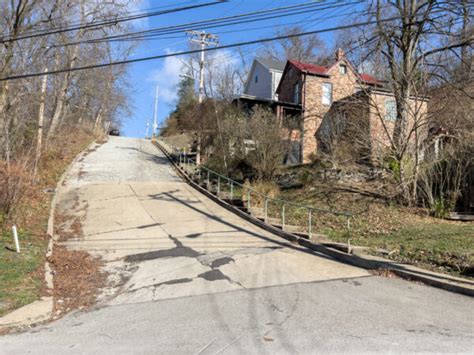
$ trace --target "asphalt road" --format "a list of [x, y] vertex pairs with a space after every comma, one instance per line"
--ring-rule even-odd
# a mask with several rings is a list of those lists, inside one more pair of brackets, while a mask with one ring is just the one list
[[411, 282], [370, 275], [367, 271], [347, 265], [290, 244], [240, 219], [200, 194], [179, 179], [163, 156], [148, 141], [111, 137], [110, 141], [74, 165], [59, 199], [62, 212], [81, 217], [83, 236], [64, 243], [68, 248], [87, 251], [102, 258], [109, 276], [109, 283], [96, 307], [89, 311], [77, 311], [49, 324], [36, 327], [27, 332], [0, 337], [0, 354], [49, 353], [172, 353], [195, 354], [242, 353], [289, 353], [366, 352], [388, 353], [427, 352], [473, 352], [473, 299]]

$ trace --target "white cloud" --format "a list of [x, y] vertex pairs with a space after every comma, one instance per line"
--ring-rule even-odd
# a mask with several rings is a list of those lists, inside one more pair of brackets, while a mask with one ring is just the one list
[[[161, 102], [170, 105], [175, 105], [177, 98], [177, 87], [181, 79], [180, 74], [184, 74], [186, 70], [183, 64], [183, 58], [179, 56], [174, 57], [168, 57], [161, 61], [157, 61], [158, 68], [152, 71], [149, 77], [149, 80], [159, 86], [159, 97]], [[228, 66], [233, 66], [238, 64], [239, 60], [238, 55], [234, 52], [226, 50], [206, 52], [206, 57], [207, 67], [205, 71], [205, 85], [212, 85], [214, 88], [215, 82], [209, 83], [210, 74], [209, 76], [208, 66], [212, 67], [214, 81], [219, 78]], [[196, 62], [193, 66], [196, 71], [194, 75], [197, 79], [199, 75], [197, 71], [199, 66]], [[165, 49], [166, 54], [174, 52], [169, 49]]]
[[[182, 72], [183, 65], [179, 57], [167, 57], [162, 61], [156, 63], [160, 63], [160, 67], [152, 71], [149, 79], [159, 86], [159, 96], [161, 101], [168, 104], [172, 104], [176, 101], [177, 97], [177, 86], [180, 80], [180, 75]], [[172, 52], [170, 50], [166, 50], [167, 54]]]

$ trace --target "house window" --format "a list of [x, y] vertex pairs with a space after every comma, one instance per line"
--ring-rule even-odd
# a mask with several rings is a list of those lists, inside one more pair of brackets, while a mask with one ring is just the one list
[[322, 86], [322, 104], [325, 105], [331, 105], [332, 103], [332, 84], [330, 83], [323, 83]]
[[258, 75], [255, 75], [255, 83], [258, 83]]
[[293, 102], [297, 104], [299, 103], [300, 99], [300, 86], [298, 82], [295, 85], [294, 83], [293, 96]]
[[396, 104], [395, 100], [391, 99], [387, 99], [385, 102], [385, 119], [391, 121], [395, 121], [397, 117]]
[[339, 72], [342, 74], [346, 74], [347, 72], [347, 66], [345, 65], [340, 65], [339, 68]]

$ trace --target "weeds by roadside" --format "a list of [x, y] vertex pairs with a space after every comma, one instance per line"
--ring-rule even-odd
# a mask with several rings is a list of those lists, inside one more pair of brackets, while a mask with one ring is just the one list
[[[36, 184], [31, 184], [29, 179], [17, 179], [19, 186], [15, 187], [18, 191], [13, 202], [15, 208], [10, 208], [8, 215], [4, 214], [0, 229], [0, 316], [8, 312], [31, 302], [41, 297], [44, 278], [44, 263], [48, 240], [46, 232], [51, 199], [57, 182], [73, 158], [90, 144], [94, 137], [89, 131], [78, 130], [68, 135], [59, 136], [49, 142], [48, 147], [43, 153], [39, 168]], [[11, 224], [16, 224], [20, 232], [20, 238], [21, 254], [14, 252], [14, 246], [11, 234]], [[2, 190], [6, 187], [0, 186]]]

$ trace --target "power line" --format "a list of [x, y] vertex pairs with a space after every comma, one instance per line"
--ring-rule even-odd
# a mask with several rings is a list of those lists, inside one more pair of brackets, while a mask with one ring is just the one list
[[[313, 34], [323, 33], [347, 29], [356, 27], [365, 26], [394, 21], [405, 18], [402, 16], [394, 16], [384, 19], [374, 20], [339, 26], [313, 31], [308, 31], [296, 34], [291, 34], [272, 37], [242, 42], [234, 43], [217, 47], [209, 47], [202, 50], [204, 51], [213, 51], [230, 48], [268, 42], [296, 37], [301, 37]], [[201, 52], [201, 48], [197, 50], [192, 50], [147, 57], [105, 63], [72, 68], [68, 69], [61, 69], [48, 72], [47, 74], [54, 74], [84, 70], [119, 65], [166, 58], [197, 53]], [[12, 80], [45, 75], [47, 73], [30, 73], [28, 74], [16, 75], [0, 78], [0, 81]], [[435, 11], [440, 12], [445, 10]]]
[[[320, 0], [325, 3], [316, 3], [312, 2], [289, 6], [275, 8], [263, 11], [256, 11], [222, 18], [218, 18], [177, 25], [168, 26], [152, 29], [93, 39], [85, 39], [81, 41], [72, 42], [56, 45], [49, 45], [42, 48], [56, 48], [66, 46], [81, 44], [92, 44], [106, 42], [117, 42], [143, 40], [150, 40], [171, 39], [182, 38], [182, 36], [170, 36], [160, 37], [167, 34], [180, 33], [186, 30], [198, 29], [203, 27], [197, 25], [192, 27], [189, 25], [197, 24], [221, 22], [213, 26], [206, 26], [205, 29], [216, 27], [231, 26], [244, 23], [268, 20], [270, 18], [282, 18], [309, 12], [322, 12], [325, 10], [343, 8], [351, 5], [353, 6], [359, 4], [363, 0], [354, 0], [348, 3], [341, 3], [340, 0], [332, 1]], [[299, 12], [294, 12], [298, 9], [293, 9], [293, 12], [289, 13], [286, 9], [304, 6], [309, 6], [314, 7], [315, 5], [319, 6], [326, 5], [326, 7], [321, 7], [306, 9]], [[269, 17], [262, 17], [262, 13], [277, 12], [285, 11], [284, 13]], [[242, 21], [236, 22], [235, 16], [240, 18], [251, 15], [250, 20], [244, 18]], [[233, 23], [225, 23], [224, 19], [232, 19]], [[334, 18], [328, 15], [327, 19]], [[139, 34], [145, 34], [140, 37]], [[312, 17], [312, 15], [305, 18]], [[256, 18], [254, 16], [261, 16]], [[230, 31], [222, 33], [229, 33]]]
[[[246, 28], [237, 30], [240, 32], [246, 32], [265, 29], [270, 29], [279, 28], [292, 25], [304, 24], [311, 22], [311, 26], [303, 26], [303, 28], [310, 28], [314, 26], [313, 20], [320, 20], [316, 23], [326, 22], [324, 21], [344, 16], [352, 15], [362, 12], [358, 12], [350, 11], [352, 12], [339, 13], [332, 15], [322, 15], [325, 17], [318, 17], [315, 19], [308, 19], [315, 15], [314, 14], [302, 20], [293, 22], [288, 22], [274, 25], [270, 25], [251, 27]], [[158, 41], [162, 40], [171, 39], [185, 38], [185, 34], [177, 36], [155, 37], [138, 37], [119, 39], [112, 39], [107, 42], [124, 41], [134, 41], [139, 40], [154, 41]], [[222, 35], [231, 33], [235, 33], [235, 29], [231, 30], [212, 32], [217, 35]]]
[[[174, 25], [139, 31], [122, 34], [108, 36], [94, 39], [89, 39], [81, 41], [71, 42], [55, 46], [56, 47], [74, 45], [84, 43], [95, 43], [105, 41], [118, 40], [132, 40], [149, 39], [158, 36], [179, 33], [188, 30], [206, 29], [220, 27], [236, 25], [246, 23], [286, 17], [314, 11], [320, 11], [333, 8], [344, 7], [349, 5], [364, 2], [361, 0], [354, 0], [353, 2], [347, 3], [342, 3], [339, 1], [321, 2], [315, 3], [314, 1], [301, 4], [275, 8], [267, 10], [251, 12], [224, 17], [193, 22], [178, 25]], [[262, 15], [268, 15], [266, 18]]]
[[[320, 17], [314, 18], [313, 17], [315, 14], [305, 17], [303, 21], [295, 22], [300, 23], [311, 22], [311, 25], [306, 25], [301, 27], [302, 30], [308, 30], [328, 20], [333, 19], [337, 17], [351, 15], [358, 13], [363, 13], [360, 11], [353, 11], [350, 13], [341, 14], [339, 9], [335, 8], [325, 14], [321, 15]], [[257, 44], [248, 47], [244, 50], [237, 53], [230, 54], [227, 56], [227, 60], [230, 60], [239, 56], [245, 56], [250, 53], [254, 53], [262, 44]], [[212, 63], [213, 65], [220, 64], [226, 61], [225, 56], [224, 58]], [[266, 28], [271, 27], [285, 26], [290, 25], [296, 23], [286, 23], [288, 24], [268, 26]], [[356, 4], [349, 7], [353, 8]], [[223, 32], [219, 32], [216, 34], [220, 34]]]
[[58, 29], [40, 33], [15, 37], [11, 37], [6, 39], [3, 37], [1, 41], [2, 43], [9, 42], [13, 42], [21, 40], [40, 37], [55, 34], [89, 28], [102, 27], [110, 25], [114, 25], [120, 22], [130, 21], [148, 17], [152, 17], [161, 15], [189, 10], [218, 4], [223, 3], [229, 0], [218, 0], [216, 1], [210, 2], [202, 4], [193, 5], [165, 10], [132, 16], [120, 18], [104, 21], [94, 22], [80, 25], [67, 28]]
[[[149, 8], [140, 10], [132, 11], [126, 11], [122, 14], [130, 14], [141, 13], [145, 14], [151, 12], [155, 10], [174, 6], [178, 6], [186, 4], [196, 2], [194, 1], [185, 1], [177, 3], [170, 5], [166, 5], [154, 7]], [[20, 34], [23, 35], [28, 35], [32, 34], [43, 33], [48, 31], [52, 29], [34, 29], [25, 31]], [[118, 17], [118, 13], [114, 15], [105, 16], [105, 17], [101, 19], [102, 21], [109, 20], [121, 19], [129, 16]], [[80, 21], [73, 21], [69, 23], [69, 26], [56, 28], [59, 29], [64, 28], [68, 28], [72, 26], [78, 26], [84, 23]], [[62, 16], [52, 18], [48, 17], [48, 21], [54, 21], [59, 20], [63, 18]], [[1, 41], [6, 37], [12, 37], [12, 34], [5, 34], [0, 40]]]

